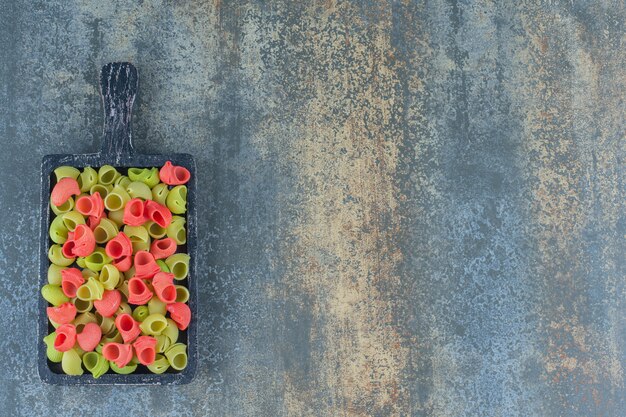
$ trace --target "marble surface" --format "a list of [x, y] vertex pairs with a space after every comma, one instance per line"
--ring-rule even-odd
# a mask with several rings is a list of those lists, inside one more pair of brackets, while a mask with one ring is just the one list
[[[626, 63], [624, 2], [533, 2], [387, 1], [321, 2], [0, 0], [0, 136], [2, 141], [0, 195], [0, 308], [3, 317], [0, 329], [0, 415], [13, 416], [211, 416], [626, 416], [624, 155]], [[172, 387], [63, 387], [42, 385], [36, 371], [37, 263], [40, 162], [44, 154], [93, 152], [99, 149], [103, 123], [97, 76], [103, 63], [131, 60], [139, 68], [140, 90], [134, 113], [134, 143], [139, 152], [191, 152], [197, 157], [199, 185], [199, 369], [191, 385]]]

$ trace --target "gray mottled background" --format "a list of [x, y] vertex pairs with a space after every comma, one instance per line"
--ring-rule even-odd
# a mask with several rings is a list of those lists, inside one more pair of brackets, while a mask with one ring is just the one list
[[[273, 2], [0, 0], [1, 162], [0, 271], [0, 415], [257, 416], [626, 416], [625, 182], [626, 10], [623, 1], [465, 2]], [[92, 152], [99, 149], [102, 119], [97, 77], [102, 63], [128, 59], [140, 69], [140, 92], [134, 118], [135, 146], [142, 152], [192, 152], [199, 167], [200, 349], [199, 373], [192, 384], [179, 387], [59, 387], [42, 385], [35, 371], [39, 168], [44, 153]]]

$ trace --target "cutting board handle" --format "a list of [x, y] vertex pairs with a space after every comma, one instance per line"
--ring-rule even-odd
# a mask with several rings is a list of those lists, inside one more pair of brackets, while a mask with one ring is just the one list
[[131, 116], [132, 108], [138, 89], [138, 75], [137, 70], [130, 62], [117, 62], [104, 65], [101, 72], [100, 84], [104, 110], [104, 134], [101, 153], [113, 157], [118, 161], [122, 158], [132, 156], [134, 152], [131, 136]]

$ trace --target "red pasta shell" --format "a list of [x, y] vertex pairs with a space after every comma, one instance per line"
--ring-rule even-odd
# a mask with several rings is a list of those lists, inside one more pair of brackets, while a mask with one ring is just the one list
[[155, 361], [156, 353], [156, 346], [157, 342], [156, 338], [149, 336], [140, 336], [133, 344], [135, 351], [137, 357], [140, 363], [144, 365], [151, 365]]
[[121, 294], [118, 290], [115, 289], [111, 290], [105, 290], [101, 299], [99, 300], [94, 300], [94, 306], [99, 314], [105, 317], [109, 317], [113, 316], [118, 309], [121, 303]]
[[123, 257], [131, 255], [133, 250], [132, 247], [132, 243], [129, 237], [123, 232], [120, 232], [106, 244], [105, 251], [108, 256], [113, 259], [117, 260]]
[[133, 355], [132, 350], [132, 346], [129, 344], [123, 344], [111, 342], [104, 345], [102, 350], [102, 354], [104, 358], [115, 363], [119, 368], [126, 366], [131, 360]]
[[68, 297], [72, 298], [76, 296], [76, 291], [85, 281], [80, 270], [76, 268], [68, 268], [61, 271], [62, 281], [61, 285], [63, 293]]
[[172, 238], [167, 238], [156, 240], [151, 244], [150, 252], [154, 257], [156, 259], [163, 259], [168, 257], [175, 253], [177, 248], [177, 242]]
[[159, 174], [160, 180], [169, 185], [179, 185], [184, 184], [188, 182], [190, 178], [190, 172], [185, 168], [181, 166], [176, 166], [171, 163], [171, 161], [167, 161], [161, 169], [160, 168]]
[[152, 279], [153, 276], [160, 271], [160, 268], [156, 261], [154, 257], [150, 252], [144, 251], [138, 251], [134, 257], [135, 277], [143, 279]]
[[117, 316], [115, 320], [115, 324], [125, 343], [130, 343], [140, 335], [141, 331], [138, 321], [137, 323], [130, 314], [125, 313]]
[[83, 224], [78, 224], [74, 232], [74, 242], [75, 244], [72, 252], [76, 256], [80, 256], [84, 257], [90, 255], [94, 251], [96, 244], [95, 236], [93, 232], [88, 226]]
[[152, 292], [148, 288], [145, 282], [139, 278], [134, 277], [129, 280], [128, 285], [128, 293], [129, 291], [128, 301], [130, 304], [139, 305], [143, 305], [147, 303], [152, 297]]
[[177, 327], [181, 330], [185, 330], [188, 326], [190, 322], [191, 318], [191, 312], [189, 306], [184, 303], [179, 302], [175, 303], [169, 304], [165, 307], [170, 314], [171, 319], [176, 323]]
[[145, 201], [144, 210], [145, 216], [160, 226], [166, 228], [171, 222], [172, 218], [172, 214], [170, 210], [166, 207], [156, 202], [151, 200]]
[[75, 305], [70, 302], [66, 302], [57, 307], [47, 307], [47, 314], [51, 321], [60, 324], [65, 324], [69, 323], [74, 320], [77, 311]]
[[77, 335], [77, 341], [81, 349], [87, 352], [93, 351], [99, 343], [101, 339], [102, 333], [100, 326], [96, 323], [91, 322], [84, 325], [82, 332]]
[[80, 195], [80, 188], [77, 181], [72, 178], [67, 177], [61, 179], [54, 187], [51, 193], [51, 202], [56, 206], [60, 206], [64, 203], [73, 195]]
[[173, 283], [174, 274], [163, 272], [158, 272], [154, 277], [152, 283], [155, 293], [160, 300], [165, 303], [168, 304], [175, 302], [176, 298], [176, 289]]
[[132, 264], [132, 256], [128, 255], [112, 262], [112, 265], [116, 267], [120, 272], [125, 272], [129, 270], [131, 268]]
[[63, 324], [56, 329], [56, 337], [54, 343], [54, 347], [57, 351], [64, 352], [70, 350], [75, 345], [76, 341], [76, 327], [72, 324]]
[[144, 204], [142, 200], [138, 198], [134, 198], [127, 202], [124, 208], [123, 223], [132, 226], [140, 226], [148, 220], [144, 215]]

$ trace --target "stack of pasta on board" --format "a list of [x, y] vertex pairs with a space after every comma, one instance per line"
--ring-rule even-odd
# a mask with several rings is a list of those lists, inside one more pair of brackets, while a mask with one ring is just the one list
[[128, 374], [136, 371], [139, 366], [158, 374], [169, 370], [180, 371], [187, 366], [187, 346], [179, 341], [179, 331], [187, 328], [192, 317], [188, 304], [189, 292], [184, 284], [189, 272], [189, 255], [180, 251], [186, 243], [185, 221], [187, 189], [185, 185], [190, 179], [189, 171], [168, 161], [162, 168], [129, 168], [125, 175], [108, 164], [99, 168], [85, 167], [82, 171], [74, 167], [62, 166], [55, 169], [56, 183], [51, 192], [50, 206], [54, 215], [49, 231], [50, 238], [48, 282], [41, 290], [42, 295], [51, 305], [47, 310], [49, 321], [54, 330], [44, 338], [48, 360], [61, 364], [63, 372], [70, 375], [82, 375], [85, 369], [97, 378], [110, 370], [119, 374]]

